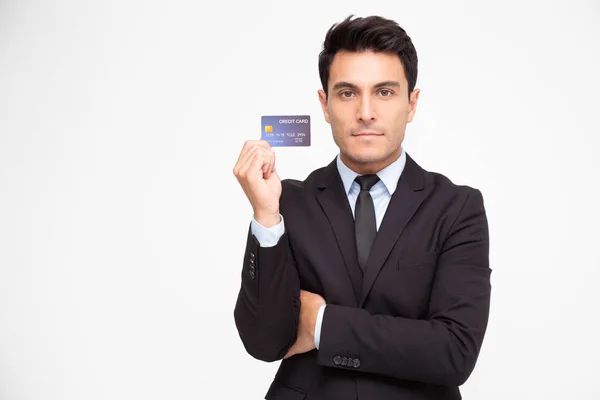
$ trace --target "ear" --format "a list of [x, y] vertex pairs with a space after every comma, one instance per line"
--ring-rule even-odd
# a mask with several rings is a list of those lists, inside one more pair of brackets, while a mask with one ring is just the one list
[[418, 100], [420, 92], [420, 89], [414, 89], [411, 93], [410, 98], [408, 116], [407, 121], [408, 123], [412, 122], [413, 119], [416, 111], [417, 105]]
[[326, 93], [322, 90], [318, 90], [318, 96], [322, 109], [326, 122], [329, 123], [329, 115], [327, 107], [327, 97]]

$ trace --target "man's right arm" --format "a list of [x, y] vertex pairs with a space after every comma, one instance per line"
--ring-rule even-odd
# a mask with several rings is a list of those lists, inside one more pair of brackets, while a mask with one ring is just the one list
[[[276, 245], [285, 231], [283, 216], [280, 215], [281, 221], [273, 227], [267, 228], [260, 224], [253, 217], [251, 224], [251, 232], [257, 239], [261, 247], [272, 247]], [[316, 323], [314, 338], [316, 348], [318, 349], [319, 347], [320, 334], [324, 310], [326, 305], [322, 305], [319, 310]]]
[[259, 360], [274, 361], [282, 359], [289, 349], [296, 342], [300, 307], [299, 293], [300, 287], [296, 265], [285, 229], [283, 216], [277, 225], [267, 228], [253, 218], [249, 231], [244, 259], [241, 285], [234, 312], [235, 323], [244, 346], [248, 353]]

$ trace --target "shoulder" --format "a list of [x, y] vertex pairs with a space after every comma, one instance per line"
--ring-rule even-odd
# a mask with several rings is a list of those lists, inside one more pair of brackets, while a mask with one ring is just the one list
[[439, 208], [443, 211], [453, 212], [458, 212], [463, 208], [465, 204], [472, 203], [478, 204], [483, 208], [483, 197], [481, 192], [478, 188], [465, 184], [458, 184], [445, 175], [439, 172], [427, 170], [422, 167], [408, 154], [404, 174], [410, 186], [417, 190], [423, 189], [428, 192], [427, 196], [431, 205], [435, 208]]
[[487, 236], [487, 219], [483, 196], [481, 190], [473, 186], [466, 184], [459, 184], [453, 181], [447, 176], [438, 172], [424, 171], [425, 189], [429, 191], [423, 210], [430, 215], [437, 215], [442, 222], [440, 226], [445, 235], [449, 235], [453, 232], [460, 231], [469, 227], [478, 235], [482, 237]]
[[455, 212], [461, 212], [465, 207], [472, 208], [484, 209], [484, 202], [483, 195], [480, 189], [470, 185], [464, 184], [460, 184], [453, 182], [450, 178], [443, 174], [438, 172], [424, 171], [425, 178], [427, 185], [431, 188], [433, 196], [438, 198], [443, 203], [455, 210]]
[[481, 192], [478, 188], [465, 184], [459, 184], [454, 182], [450, 178], [443, 174], [436, 172], [425, 171], [425, 174], [436, 190], [439, 190], [447, 193], [451, 193], [460, 196], [464, 197], [470, 195], [474, 195]]

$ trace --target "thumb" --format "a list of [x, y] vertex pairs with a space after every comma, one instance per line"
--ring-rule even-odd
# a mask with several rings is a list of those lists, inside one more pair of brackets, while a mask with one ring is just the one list
[[296, 344], [294, 344], [288, 351], [284, 357], [284, 359], [286, 359], [296, 354]]

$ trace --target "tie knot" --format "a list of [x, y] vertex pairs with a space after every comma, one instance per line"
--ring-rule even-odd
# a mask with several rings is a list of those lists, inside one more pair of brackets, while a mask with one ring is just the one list
[[380, 179], [376, 174], [366, 174], [368, 175], [357, 176], [355, 180], [359, 185], [361, 190], [364, 190], [369, 191], [373, 185], [374, 186]]

